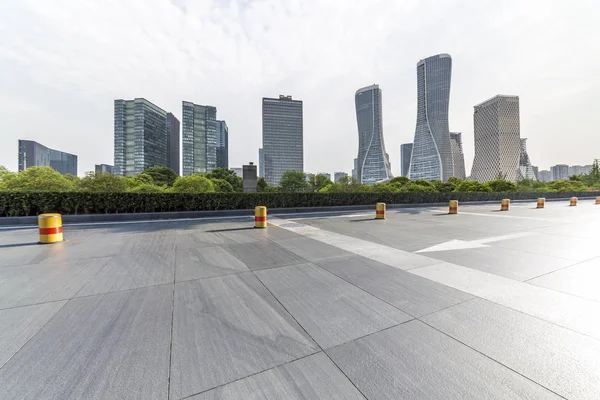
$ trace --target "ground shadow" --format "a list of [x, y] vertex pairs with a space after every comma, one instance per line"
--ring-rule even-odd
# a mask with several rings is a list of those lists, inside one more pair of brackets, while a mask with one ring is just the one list
[[253, 230], [256, 228], [252, 226], [250, 227], [233, 228], [221, 229], [208, 230], [205, 232], [214, 233], [225, 232], [240, 231], [249, 230]]
[[39, 245], [39, 242], [28, 242], [30, 243], [26, 243], [8, 244], [0, 245], [0, 248], [4, 248], [21, 247], [36, 245]]
[[445, 216], [452, 215], [456, 215], [458, 214], [442, 213], [433, 213], [430, 215], [435, 216]]
[[377, 220], [373, 217], [371, 218], [367, 218], [361, 219], [351, 220], [348, 222], [360, 222], [373, 221]]

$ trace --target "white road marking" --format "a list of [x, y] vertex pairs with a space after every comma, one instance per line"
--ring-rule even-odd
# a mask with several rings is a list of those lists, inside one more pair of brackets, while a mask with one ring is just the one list
[[534, 235], [537, 234], [532, 232], [520, 232], [511, 234], [469, 241], [457, 240], [453, 240], [416, 251], [415, 253], [444, 251], [466, 249], [474, 248], [491, 247], [485, 243], [488, 243]]
[[467, 215], [480, 216], [496, 218], [522, 219], [527, 220], [531, 220], [551, 222], [565, 222], [564, 220], [544, 218], [528, 217], [510, 215], [502, 214], [501, 215], [497, 214], [476, 213], [470, 212], [459, 211], [459, 215]]

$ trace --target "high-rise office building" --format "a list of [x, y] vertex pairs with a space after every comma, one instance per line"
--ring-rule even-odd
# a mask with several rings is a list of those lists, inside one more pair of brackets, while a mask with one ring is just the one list
[[264, 177], [264, 152], [262, 148], [259, 148], [259, 177], [265, 178]]
[[590, 173], [592, 169], [593, 165], [583, 165], [585, 166], [577, 165], [572, 165], [574, 166], [569, 166], [569, 176], [576, 175], [586, 175]]
[[559, 164], [554, 166], [553, 165], [550, 169], [552, 174], [552, 179], [553, 181], [562, 180], [568, 180], [569, 178], [569, 166], [565, 164]]
[[274, 98], [262, 98], [262, 130], [264, 169], [264, 177], [268, 184], [274, 186], [278, 185], [283, 174], [288, 170], [303, 171], [303, 102], [298, 100], [293, 100], [291, 96], [280, 95], [278, 99]]
[[355, 102], [359, 142], [357, 161], [357, 169], [356, 173], [358, 181], [365, 184], [373, 184], [390, 180], [392, 177], [389, 160], [385, 147], [383, 135], [382, 120], [382, 92], [378, 85], [374, 84], [357, 90], [355, 94]]
[[519, 167], [517, 175], [517, 180], [521, 180], [525, 179], [532, 180], [537, 180], [534, 168], [531, 164], [530, 158], [529, 158], [526, 147], [526, 143], [527, 139], [522, 137], [521, 142], [521, 151], [520, 156]]
[[171, 113], [167, 113], [167, 135], [168, 139], [167, 144], [167, 151], [168, 159], [167, 161], [168, 167], [177, 173], [177, 175], [180, 175], [180, 121]]
[[114, 160], [115, 174], [123, 176], [131, 176], [141, 173], [149, 167], [160, 166], [168, 166], [168, 147], [167, 112], [142, 97], [131, 100], [118, 99], [114, 101]]
[[454, 176], [460, 179], [466, 179], [466, 172], [465, 165], [463, 148], [462, 143], [462, 133], [456, 132], [450, 132], [450, 141], [452, 153], [453, 163], [453, 176]]
[[532, 165], [533, 172], [535, 177], [535, 180], [539, 180], [539, 170], [538, 166], [534, 166]]
[[421, 60], [417, 63], [417, 119], [409, 174], [411, 179], [439, 180], [446, 181], [454, 174], [448, 117], [452, 64], [452, 60], [449, 54], [441, 54]]
[[234, 167], [229, 169], [234, 172], [237, 176], [243, 178], [243, 167]]
[[521, 149], [519, 109], [519, 96], [510, 96], [498, 95], [474, 107], [474, 129], [475, 155], [471, 175], [471, 179], [484, 182], [502, 177], [510, 181], [516, 181], [519, 168]]
[[538, 175], [539, 181], [543, 182], [547, 182], [552, 181], [552, 172], [548, 170], [541, 170]]
[[345, 172], [334, 172], [334, 181], [335, 183], [339, 183], [341, 178], [346, 177], [349, 175]]
[[198, 173], [207, 173], [212, 171], [216, 166], [217, 156], [216, 149], [217, 145], [216, 116], [217, 112], [216, 107], [195, 104], [187, 101], [183, 101], [182, 106], [182, 175], [186, 176]]
[[400, 148], [401, 158], [401, 176], [406, 177], [408, 177], [409, 172], [412, 153], [413, 144], [411, 143], [405, 143], [407, 144], [402, 144]]
[[228, 168], [228, 127], [225, 121], [216, 120], [216, 133], [217, 137], [216, 154], [216, 166], [219, 168]]
[[114, 168], [112, 165], [104, 164], [96, 164], [95, 167], [95, 174], [106, 173], [114, 174]]
[[19, 172], [33, 166], [49, 166], [59, 173], [77, 175], [77, 170], [78, 156], [72, 154], [48, 148], [35, 141], [27, 140], [18, 140], [18, 164]]
[[326, 172], [319, 172], [315, 175], [321, 175], [325, 176], [328, 180], [331, 180], [331, 174]]

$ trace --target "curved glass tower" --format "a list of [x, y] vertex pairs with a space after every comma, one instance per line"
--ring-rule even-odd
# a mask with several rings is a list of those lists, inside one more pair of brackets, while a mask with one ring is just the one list
[[355, 95], [355, 101], [359, 141], [358, 156], [356, 160], [356, 179], [360, 182], [366, 184], [374, 184], [378, 182], [386, 181], [392, 178], [388, 155], [385, 150], [382, 128], [382, 99], [381, 90], [378, 85], [372, 85], [358, 90]]
[[449, 54], [441, 54], [424, 59], [418, 62], [417, 67], [418, 106], [416, 127], [409, 174], [410, 179], [438, 180], [447, 181], [449, 177], [454, 176], [448, 117], [451, 76], [452, 60]]

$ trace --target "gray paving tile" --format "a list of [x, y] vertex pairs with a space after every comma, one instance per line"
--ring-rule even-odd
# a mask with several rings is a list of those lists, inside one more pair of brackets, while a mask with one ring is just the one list
[[73, 299], [46, 324], [0, 371], [0, 390], [3, 400], [16, 399], [115, 399], [138, 398], [163, 400], [167, 398], [172, 302], [172, 285], [154, 287], [83, 298]]
[[325, 259], [352, 255], [353, 254], [337, 247], [326, 244], [319, 241], [304, 237], [295, 237], [297, 238], [275, 241], [278, 245], [305, 259], [313, 262]]
[[299, 264], [308, 262], [306, 260], [285, 249], [273, 242], [264, 242], [244, 244], [237, 244], [226, 247], [228, 250], [239, 259], [251, 270], [255, 270]]
[[177, 283], [175, 287], [175, 293], [170, 393], [172, 398], [180, 398], [201, 392], [316, 352], [317, 346], [251, 272], [234, 275]]
[[[1, 255], [0, 260], [0, 270], [5, 267], [17, 266], [37, 263], [44, 260], [48, 256], [49, 246], [37, 244], [32, 244], [25, 246], [16, 246], [0, 248]], [[34, 243], [28, 240], [27, 242], [21, 242], [24, 243]]]
[[14, 308], [0, 311], [0, 350], [0, 368], [30, 339], [65, 305], [67, 301], [59, 301], [50, 303]]
[[176, 236], [174, 231], [164, 231], [159, 230], [152, 232], [146, 232], [124, 235], [122, 237], [123, 244], [119, 250], [119, 254], [136, 254], [140, 253], [153, 252], [161, 254], [172, 254], [175, 250]]
[[255, 274], [268, 288], [290, 313], [322, 348], [328, 348], [412, 319], [409, 315], [370, 295], [360, 289], [315, 265], [311, 264], [299, 265], [259, 271]]
[[591, 260], [562, 269], [529, 281], [528, 283], [558, 291], [582, 297], [600, 302], [600, 292], [599, 288], [600, 278], [600, 258], [596, 258]]
[[0, 309], [28, 305], [72, 298], [85, 285], [106, 265], [110, 258], [96, 258], [70, 261], [66, 262], [50, 262], [43, 264], [0, 268]]
[[196, 400], [242, 399], [247, 400], [302, 400], [307, 399], [354, 400], [365, 399], [352, 384], [331, 361], [324, 353], [318, 353], [261, 373], [220, 387], [190, 398]]
[[370, 259], [358, 256], [320, 261], [316, 263], [323, 268], [415, 317], [418, 317], [454, 305], [474, 297], [466, 293], [395, 268], [391, 267]]
[[211, 277], [227, 275], [242, 272], [249, 271], [245, 264], [222, 247], [216, 246], [205, 247], [190, 249], [177, 250], [176, 257], [176, 281], [183, 281]]
[[326, 351], [333, 360], [369, 400], [382, 399], [471, 399], [475, 400], [486, 399], [559, 399], [559, 397], [527, 379], [428, 326], [419, 321], [412, 321], [342, 345]]
[[516, 280], [523, 281], [575, 264], [578, 261], [560, 258], [499, 247], [492, 244], [491, 247], [460, 250], [430, 252], [420, 253], [429, 257], [475, 269]]
[[175, 263], [175, 255], [168, 253], [164, 255], [152, 252], [141, 253], [122, 255], [111, 257], [105, 267], [95, 276], [89, 282], [77, 295], [78, 297], [151, 286], [171, 283], [174, 281]]
[[571, 399], [597, 399], [600, 392], [600, 341], [482, 299], [475, 299], [425, 317], [424, 321], [458, 340], [561, 395]]

